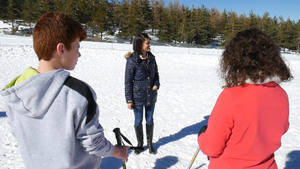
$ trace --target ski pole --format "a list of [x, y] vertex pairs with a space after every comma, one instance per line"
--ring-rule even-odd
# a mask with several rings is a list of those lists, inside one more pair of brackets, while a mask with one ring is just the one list
[[[122, 146], [121, 135], [120, 128], [116, 128], [112, 131], [116, 134], [115, 135], [117, 142], [117, 144], [118, 146]], [[123, 169], [126, 169], [126, 164], [124, 160], [122, 160], [122, 165]]]
[[192, 166], [200, 150], [199, 148], [199, 146], [194, 154], [189, 166], [188, 169], [191, 169]]
[[[193, 157], [188, 168], [189, 169], [191, 169], [192, 166], [200, 150], [200, 149], [198, 146], [196, 151], [197, 152], [195, 152]], [[198, 133], [198, 138], [199, 136], [199, 135], [205, 132], [207, 128], [207, 125], [203, 126], [202, 126]], [[207, 156], [207, 157], [209, 161], [209, 156]]]

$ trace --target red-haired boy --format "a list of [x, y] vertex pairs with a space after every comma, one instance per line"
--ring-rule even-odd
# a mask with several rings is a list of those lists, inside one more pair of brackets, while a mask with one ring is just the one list
[[30, 67], [25, 70], [23, 74], [14, 79], [1, 93], [7, 103], [7, 114], [14, 134], [20, 146], [21, 152], [26, 168], [31, 169], [60, 169], [64, 168], [81, 169], [95, 169], [100, 167], [101, 157], [112, 156], [125, 160], [128, 158], [128, 147], [114, 147], [105, 137], [101, 126], [98, 120], [99, 116], [95, 93], [91, 87], [85, 83], [71, 76], [66, 70], [73, 70], [80, 55], [79, 49], [81, 41], [86, 38], [86, 33], [79, 22], [75, 21], [65, 14], [52, 12], [42, 15], [34, 28], [33, 37], [34, 48], [39, 60], [39, 65], [38, 70]]

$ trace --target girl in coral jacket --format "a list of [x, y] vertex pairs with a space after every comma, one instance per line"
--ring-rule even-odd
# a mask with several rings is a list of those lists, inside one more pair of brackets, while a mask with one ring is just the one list
[[289, 108], [288, 97], [285, 91], [278, 85], [282, 82], [288, 81], [293, 78], [289, 69], [281, 57], [280, 53], [280, 49], [271, 39], [268, 35], [256, 29], [250, 29], [238, 33], [226, 46], [221, 59], [221, 72], [225, 82], [224, 89], [220, 95], [209, 118], [207, 129], [203, 128], [199, 134], [198, 141], [200, 148], [204, 154], [208, 155], [210, 161], [208, 169], [278, 169], [274, 157], [274, 153], [281, 145], [281, 137], [289, 129]]

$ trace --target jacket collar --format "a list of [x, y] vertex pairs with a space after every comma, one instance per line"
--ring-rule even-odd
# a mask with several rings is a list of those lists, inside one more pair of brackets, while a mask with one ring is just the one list
[[[143, 61], [142, 56], [134, 52], [133, 55], [135, 59], [135, 61], [140, 63], [141, 62]], [[152, 61], [153, 56], [151, 52], [147, 52], [147, 57], [148, 63], [151, 59]]]
[[281, 79], [277, 76], [273, 76], [275, 77], [268, 77], [263, 81], [259, 81], [255, 82], [250, 79], [249, 78], [245, 80], [245, 83], [250, 84], [264, 84], [274, 81], [272, 82], [276, 82], [278, 85], [281, 81]]

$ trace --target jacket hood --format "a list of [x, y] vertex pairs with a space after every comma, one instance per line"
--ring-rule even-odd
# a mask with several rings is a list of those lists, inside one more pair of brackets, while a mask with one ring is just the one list
[[10, 84], [11, 87], [2, 90], [1, 93], [2, 97], [4, 97], [8, 107], [13, 107], [16, 113], [22, 114], [29, 117], [38, 118], [42, 116], [46, 113], [56, 97], [63, 86], [64, 82], [69, 75], [69, 72], [61, 69], [56, 70], [45, 73], [41, 73], [29, 78], [22, 82], [18, 84], [13, 84], [16, 79], [12, 82]]
[[124, 57], [126, 58], [124, 59], [129, 59], [131, 57], [132, 53], [133, 52], [129, 52], [127, 53], [126, 53]]

